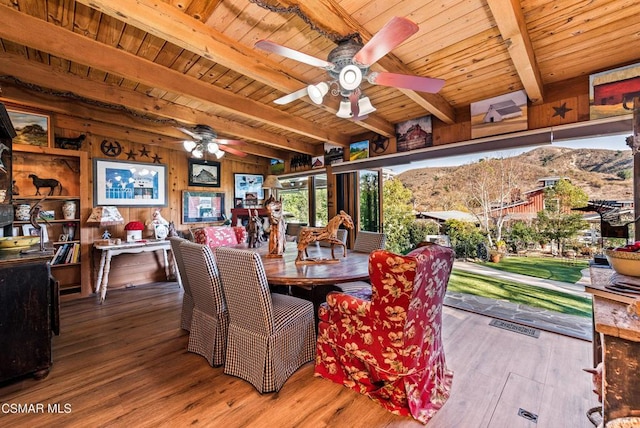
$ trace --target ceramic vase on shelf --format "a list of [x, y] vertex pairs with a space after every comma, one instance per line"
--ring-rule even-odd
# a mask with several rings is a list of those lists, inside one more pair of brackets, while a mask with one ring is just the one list
[[62, 206], [62, 210], [64, 219], [67, 220], [72, 220], [76, 218], [76, 205], [75, 201], [65, 201]]
[[21, 221], [26, 221], [30, 220], [30, 210], [31, 208], [29, 204], [20, 204], [15, 207], [15, 216], [16, 220]]

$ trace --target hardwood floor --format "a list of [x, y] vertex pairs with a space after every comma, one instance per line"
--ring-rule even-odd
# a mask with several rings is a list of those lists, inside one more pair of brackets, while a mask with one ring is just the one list
[[[115, 426], [142, 427], [148, 426], [299, 427], [417, 427], [422, 425], [412, 419], [392, 415], [364, 396], [327, 380], [313, 377], [313, 366], [310, 362], [295, 373], [278, 393], [260, 395], [248, 382], [222, 374], [222, 368], [211, 368], [204, 358], [186, 351], [187, 333], [178, 328], [182, 294], [176, 283], [159, 283], [127, 289], [111, 290], [102, 306], [93, 298], [63, 302], [61, 309], [61, 335], [54, 338], [54, 363], [48, 378], [38, 381], [28, 378], [0, 386], [0, 427], [42, 426], [79, 427]], [[448, 365], [454, 372], [453, 392], [450, 399], [427, 426], [436, 428], [515, 427], [555, 428], [560, 427], [592, 427], [584, 414], [598, 402], [591, 390], [590, 376], [580, 369], [591, 366], [591, 343], [545, 332], [536, 338], [489, 326], [490, 318], [446, 307], [443, 332]], [[43, 404], [43, 411], [35, 413], [11, 413], [11, 404]], [[519, 407], [538, 415], [537, 425], [517, 415]], [[48, 406], [60, 405], [60, 413], [49, 412]]]

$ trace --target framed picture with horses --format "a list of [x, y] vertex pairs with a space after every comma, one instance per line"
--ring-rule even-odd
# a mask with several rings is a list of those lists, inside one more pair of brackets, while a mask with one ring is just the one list
[[51, 131], [51, 123], [50, 116], [42, 112], [20, 107], [7, 106], [7, 111], [17, 135], [13, 140], [13, 144], [22, 144], [43, 147], [53, 147], [53, 134]]
[[225, 210], [224, 203], [224, 193], [201, 191], [182, 191], [183, 198], [182, 209], [183, 214], [182, 219], [183, 223], [211, 222], [224, 220], [224, 214]]

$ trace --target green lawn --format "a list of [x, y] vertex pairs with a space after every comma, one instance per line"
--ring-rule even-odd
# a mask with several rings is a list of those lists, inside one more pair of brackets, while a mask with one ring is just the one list
[[571, 264], [559, 258], [541, 257], [520, 257], [511, 256], [502, 258], [499, 263], [486, 262], [481, 264], [498, 270], [520, 274], [539, 278], [555, 280], [575, 284], [581, 277], [581, 270], [588, 267], [588, 261], [584, 260], [577, 260]]
[[494, 299], [502, 299], [514, 303], [537, 307], [561, 313], [587, 317], [591, 317], [591, 299], [577, 296], [557, 291], [524, 284], [517, 283], [460, 270], [454, 269], [448, 285], [448, 291], [477, 295]]

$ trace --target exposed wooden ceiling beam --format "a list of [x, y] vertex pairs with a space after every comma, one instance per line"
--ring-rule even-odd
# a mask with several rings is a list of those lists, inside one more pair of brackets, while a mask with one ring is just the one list
[[282, 129], [322, 141], [327, 141], [344, 146], [350, 143], [349, 137], [299, 118], [293, 117], [279, 110], [231, 93], [222, 89], [146, 60], [113, 47], [100, 43], [12, 9], [6, 6], [0, 6], [0, 20], [3, 24], [0, 28], [0, 37], [66, 59], [94, 67], [100, 70], [115, 74], [149, 86], [192, 97], [218, 110], [267, 123]]
[[539, 104], [543, 102], [544, 93], [542, 80], [539, 68], [537, 64], [531, 41], [527, 29], [523, 13], [520, 4], [519, 0], [486, 0], [506, 45], [510, 56], [529, 99], [535, 104]]
[[[359, 33], [364, 43], [371, 39], [373, 35], [354, 19], [334, 0], [281, 0], [280, 2], [287, 5], [296, 5], [307, 15], [313, 23], [327, 30], [345, 36], [354, 32]], [[421, 93], [406, 89], [398, 88], [398, 90], [444, 122], [450, 124], [455, 123], [455, 110], [440, 94]], [[391, 54], [388, 54], [376, 62], [377, 66], [384, 71], [410, 75], [415, 74], [397, 58]]]
[[[272, 147], [250, 144], [243, 147], [243, 151], [260, 156], [282, 159], [287, 157], [286, 151], [293, 151], [317, 156], [323, 153], [322, 144], [314, 145], [289, 139], [279, 134], [275, 134], [251, 127], [220, 117], [197, 111], [116, 86], [81, 78], [72, 74], [59, 71], [41, 63], [29, 61], [18, 55], [0, 52], [0, 74], [17, 74], [25, 82], [57, 91], [71, 93], [88, 100], [93, 100], [115, 106], [121, 106], [154, 117], [164, 117], [174, 119], [189, 124], [201, 123], [210, 125], [217, 130], [225, 130], [219, 134], [224, 137], [226, 132], [239, 137], [261, 142]], [[171, 132], [161, 131], [148, 121], [141, 120], [136, 121], [127, 115], [115, 110], [103, 109], [100, 114], [103, 121], [162, 134], [175, 139], [184, 138], [184, 134], [175, 128]], [[59, 111], [69, 113], [70, 109], [77, 111], [80, 107], [70, 104], [65, 99], [60, 99], [63, 109]], [[12, 84], [0, 81], [5, 96], [11, 97], [8, 91]], [[89, 118], [96, 117], [95, 113], [85, 112], [77, 112], [78, 116]], [[46, 102], [55, 103], [55, 99]]]
[[[115, 3], [111, 0], [76, 0], [76, 1], [176, 45], [190, 52], [197, 54], [257, 81], [286, 93], [294, 92], [311, 83], [295, 72], [283, 68], [281, 64], [271, 59], [258, 50], [238, 43], [224, 34], [201, 22], [196, 20], [170, 4], [149, 0], [138, 0], [134, 2], [121, 2]], [[371, 118], [356, 122], [362, 126], [388, 136], [394, 129], [393, 125], [372, 114]], [[303, 101], [334, 114], [338, 111], [333, 105], [315, 105], [306, 97]]]

